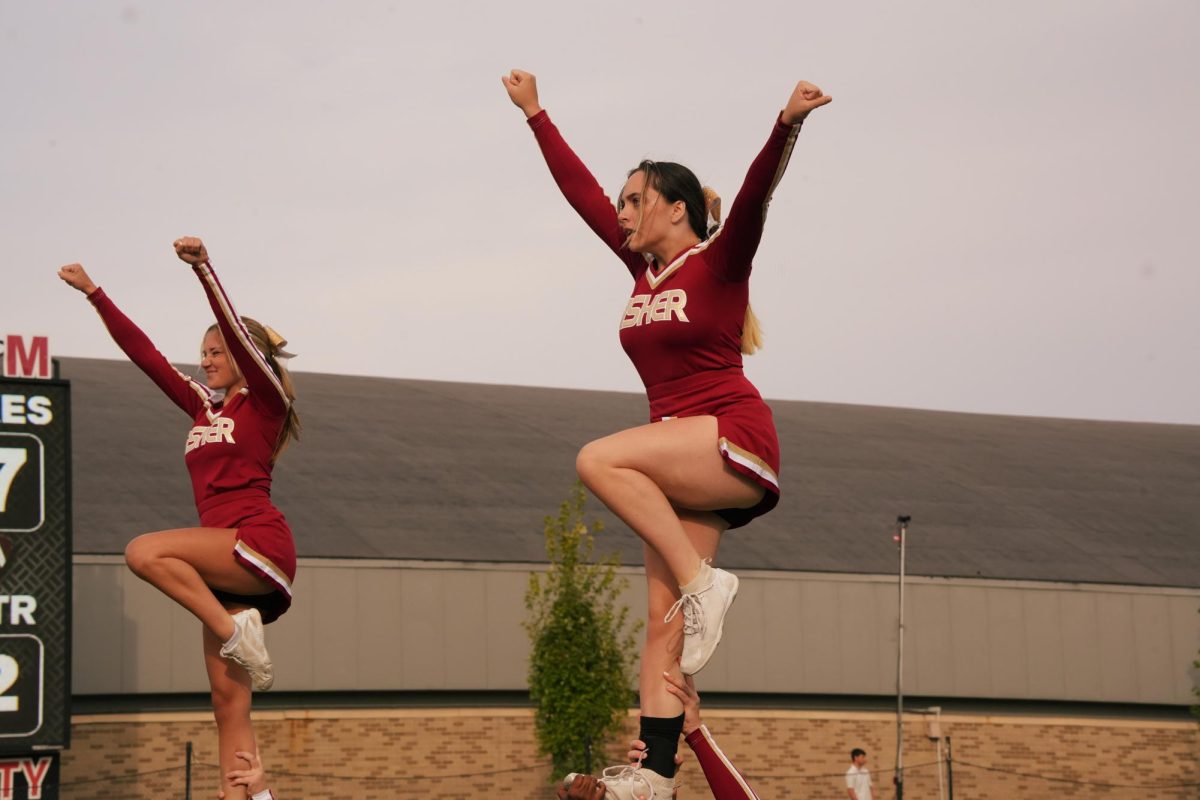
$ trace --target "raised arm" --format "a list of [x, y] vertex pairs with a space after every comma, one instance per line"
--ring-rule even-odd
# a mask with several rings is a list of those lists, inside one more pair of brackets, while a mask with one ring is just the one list
[[287, 413], [290, 403], [281, 381], [264, 356], [255, 346], [246, 328], [220, 283], [209, 262], [206, 250], [200, 239], [193, 237], [182, 237], [173, 244], [180, 259], [191, 265], [203, 286], [226, 346], [250, 390], [250, 400], [264, 411], [275, 416], [281, 416]]
[[796, 86], [779, 117], [764, 148], [750, 166], [745, 179], [731, 207], [726, 221], [708, 249], [708, 260], [726, 281], [744, 281], [749, 277], [753, 259], [760, 243], [767, 210], [774, 191], [787, 167], [801, 124], [812, 110], [832, 101], [832, 97], [824, 95], [817, 86], [801, 80]]
[[692, 676], [684, 676], [681, 680], [664, 671], [664, 677], [669, 692], [679, 699], [683, 706], [685, 720], [683, 730], [686, 742], [696, 755], [715, 800], [759, 800], [751, 787], [720, 749], [701, 720], [699, 710], [700, 701]]
[[625, 236], [621, 231], [614, 205], [593, 175], [566, 143], [557, 128], [539, 103], [535, 75], [519, 70], [513, 70], [501, 79], [513, 103], [524, 112], [552, 175], [567, 201], [597, 235], [625, 264], [635, 279], [646, 266], [646, 261], [642, 256], [625, 248]]
[[79, 263], [61, 267], [57, 275], [67, 284], [84, 293], [98, 313], [113, 339], [132, 361], [182, 410], [194, 418], [211, 394], [208, 388], [177, 370], [154, 346], [146, 334], [121, 312], [103, 290], [95, 285]]
[[696, 755], [715, 800], [760, 800], [747, 781], [736, 769], [718, 746], [706, 726], [702, 725], [691, 733], [684, 739]]

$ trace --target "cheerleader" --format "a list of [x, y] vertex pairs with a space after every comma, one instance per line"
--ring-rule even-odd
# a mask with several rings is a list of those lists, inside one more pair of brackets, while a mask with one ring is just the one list
[[643, 540], [649, 599], [649, 617], [639, 679], [642, 718], [640, 738], [650, 745], [645, 766], [658, 792], [668, 797], [682, 720], [682, 703], [665, 689], [661, 674], [695, 674], [706, 664], [722, 636], [723, 619], [738, 590], [737, 576], [712, 566], [722, 534], [772, 510], [779, 498], [779, 447], [771, 411], [742, 371], [742, 355], [754, 352], [762, 340], [748, 300], [748, 281], [770, 198], [787, 165], [802, 122], [811, 111], [832, 101], [811, 83], [799, 82], [773, 125], [765, 147], [754, 161], [722, 226], [719, 197], [705, 191], [692, 171], [676, 163], [645, 160], [630, 171], [615, 205], [567, 144], [540, 104], [534, 75], [516, 69], [502, 79], [512, 102], [523, 111], [553, 177], [569, 204], [624, 264], [633, 281], [633, 291], [620, 322], [620, 340], [647, 389], [651, 422], [586, 444], [577, 457], [577, 469], [586, 486]]
[[[196, 616], [202, 624], [204, 656], [218, 732], [221, 775], [238, 770], [242, 760], [238, 754], [257, 752], [250, 716], [252, 690], [268, 690], [273, 682], [272, 664], [264, 644], [263, 625], [274, 621], [290, 607], [295, 569], [295, 550], [289, 525], [270, 499], [271, 473], [276, 459], [299, 431], [292, 384], [284, 363], [286, 342], [270, 328], [248, 318], [238, 316], [210, 264], [202, 241], [186, 236], [173, 243], [178, 257], [194, 268], [215, 315], [217, 322], [205, 332], [200, 353], [204, 384], [176, 370], [77, 263], [60, 268], [61, 280], [85, 294], [120, 348], [193, 422], [184, 444], [184, 458], [191, 480], [200, 522], [198, 527], [148, 533], [131, 540], [124, 555], [131, 570]], [[225, 779], [222, 784], [228, 800], [246, 800], [246, 785]]]

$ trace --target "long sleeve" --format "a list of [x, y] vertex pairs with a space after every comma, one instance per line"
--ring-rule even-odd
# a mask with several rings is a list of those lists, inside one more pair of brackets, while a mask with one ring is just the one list
[[177, 406], [194, 418], [203, 407], [211, 394], [206, 387], [175, 369], [170, 363], [154, 346], [145, 333], [126, 317], [101, 288], [97, 288], [88, 298], [116, 343], [126, 354]]
[[620, 228], [613, 202], [606, 195], [597, 180], [567, 144], [544, 109], [528, 121], [552, 175], [567, 201], [599, 237], [624, 263], [635, 279], [647, 266], [644, 257], [625, 248], [625, 237]]
[[782, 177], [790, 159], [801, 124], [788, 126], [778, 117], [767, 142], [751, 165], [721, 229], [716, 233], [707, 251], [710, 263], [721, 278], [729, 282], [743, 281], [749, 278], [753, 259], [760, 243], [767, 210], [774, 190]]
[[713, 795], [716, 800], [759, 800], [757, 795], [716, 744], [706, 726], [702, 725], [687, 736], [685, 740], [697, 757]]
[[209, 263], [205, 262], [193, 267], [202, 284], [229, 352], [250, 389], [250, 400], [266, 413], [276, 416], [281, 416], [287, 413], [290, 403], [282, 384], [264, 356], [258, 351]]

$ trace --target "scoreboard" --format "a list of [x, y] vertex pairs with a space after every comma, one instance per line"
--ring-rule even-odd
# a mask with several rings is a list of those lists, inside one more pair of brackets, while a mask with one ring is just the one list
[[70, 389], [68, 382], [0, 377], [0, 756], [67, 748], [69, 741], [71, 584]]

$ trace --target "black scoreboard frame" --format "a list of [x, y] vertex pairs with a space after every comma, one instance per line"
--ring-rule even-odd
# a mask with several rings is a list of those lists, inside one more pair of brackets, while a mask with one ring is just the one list
[[[0, 595], [10, 599], [0, 607], [0, 656], [8, 657], [0, 666], [17, 665], [18, 679], [0, 690], [0, 702], [10, 687], [17, 693], [17, 730], [5, 731], [5, 712], [0, 709], [0, 757], [66, 749], [70, 746], [72, 601], [72, 549], [71, 402], [69, 381], [0, 377], [0, 396], [24, 395], [26, 402], [16, 403], [7, 397], [0, 399], [0, 432], [0, 447], [19, 446], [23, 437], [31, 437], [39, 443], [38, 523], [30, 528], [32, 470], [23, 477], [19, 468], [8, 486], [8, 510], [0, 515], [0, 545], [4, 550], [4, 565], [0, 567]], [[41, 643], [41, 675], [36, 687], [40, 715], [36, 727], [26, 731], [19, 705], [31, 683], [19, 677], [20, 665], [31, 657], [31, 639]], [[12, 598], [18, 595], [31, 595], [37, 604], [33, 625], [15, 625], [19, 614]], [[25, 422], [5, 422], [6, 416], [22, 416]], [[49, 401], [31, 405], [27, 400], [39, 396]], [[38, 423], [48, 411], [52, 419]], [[14, 501], [22, 514], [13, 511]], [[9, 678], [0, 675], [0, 684]]]

